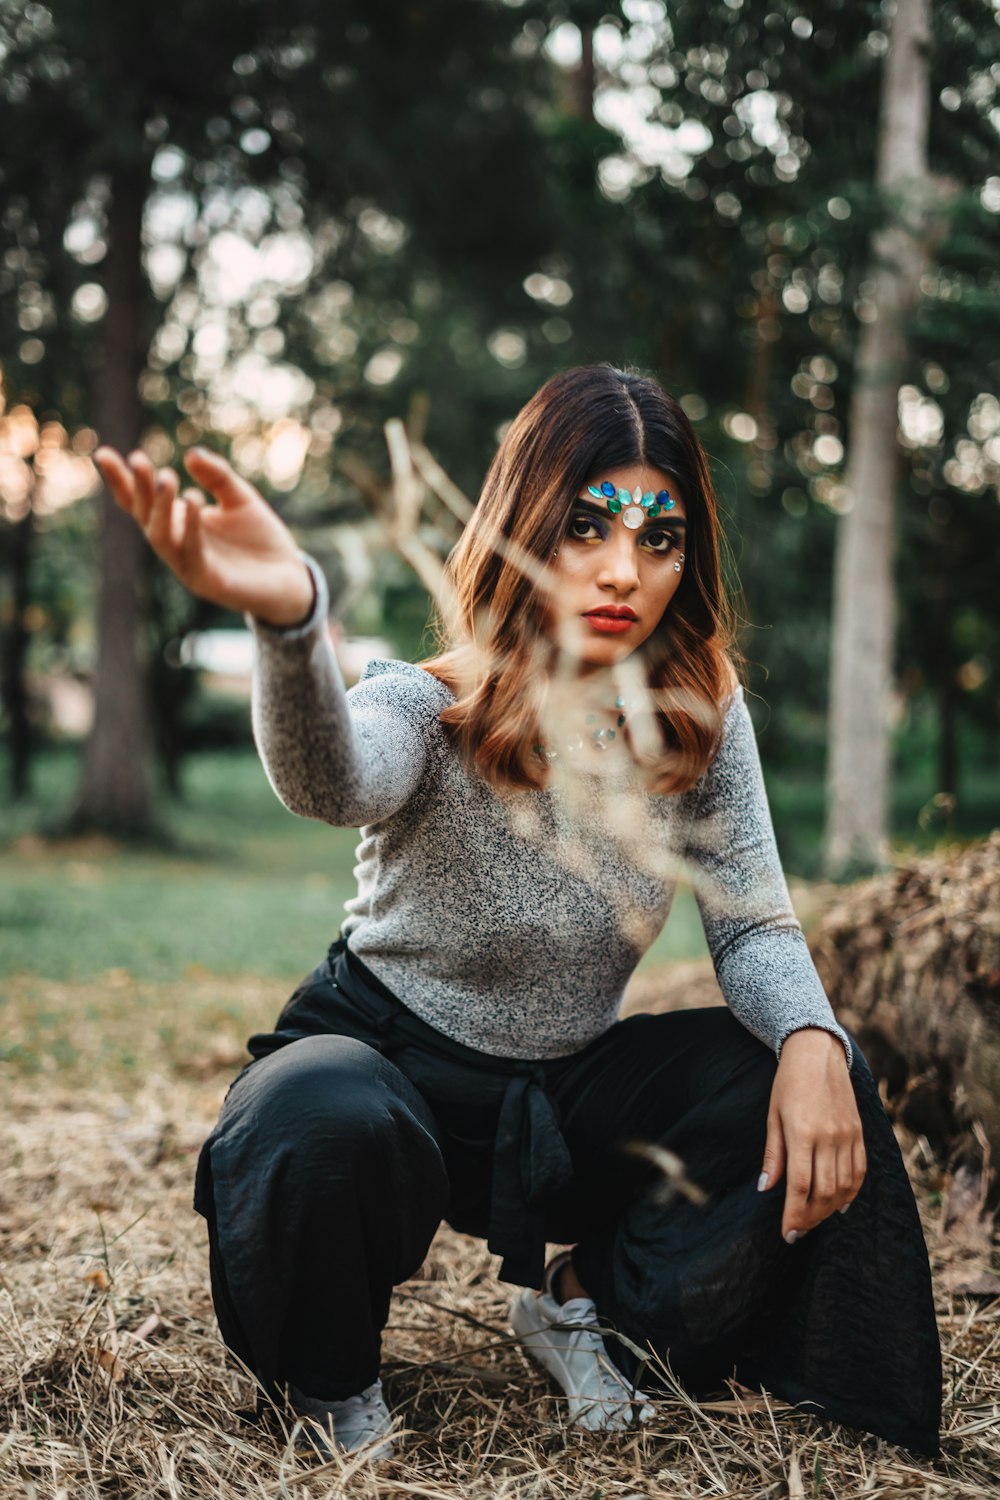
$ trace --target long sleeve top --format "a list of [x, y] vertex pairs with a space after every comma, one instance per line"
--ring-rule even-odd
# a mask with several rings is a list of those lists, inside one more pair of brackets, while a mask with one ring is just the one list
[[247, 617], [255, 636], [252, 725], [265, 770], [278, 797], [296, 814], [360, 830], [356, 895], [348, 901], [342, 931], [353, 951], [418, 1017], [464, 1045], [501, 1057], [549, 1059], [578, 1051], [616, 1021], [628, 978], [668, 917], [678, 878], [692, 882], [722, 995], [736, 1017], [779, 1055], [784, 1037], [804, 1026], [820, 1026], [840, 1036], [851, 1064], [851, 1042], [833, 1015], [792, 908], [777, 852], [755, 738], [742, 687], [726, 699], [720, 751], [689, 792], [662, 796], [644, 791], [630, 757], [615, 778], [583, 773], [540, 790], [497, 790], [458, 754], [438, 717], [453, 696], [445, 685], [419, 666], [384, 659], [370, 662], [359, 684], [346, 692], [327, 629], [328, 590], [321, 568], [307, 556], [317, 595], [309, 620], [294, 629], [277, 629]]

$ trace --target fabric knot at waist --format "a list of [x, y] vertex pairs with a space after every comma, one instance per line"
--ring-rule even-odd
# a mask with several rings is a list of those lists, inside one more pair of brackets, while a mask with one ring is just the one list
[[340, 991], [362, 1010], [378, 1035], [373, 1044], [390, 1057], [404, 1048], [416, 1047], [434, 1057], [447, 1072], [449, 1091], [458, 1086], [474, 1098], [486, 1091], [500, 1100], [495, 1135], [487, 1244], [490, 1251], [502, 1257], [500, 1280], [540, 1289], [545, 1265], [545, 1204], [572, 1180], [572, 1162], [548, 1088], [545, 1068], [537, 1061], [503, 1058], [472, 1049], [446, 1036], [413, 1014], [340, 940], [330, 949], [330, 965]]

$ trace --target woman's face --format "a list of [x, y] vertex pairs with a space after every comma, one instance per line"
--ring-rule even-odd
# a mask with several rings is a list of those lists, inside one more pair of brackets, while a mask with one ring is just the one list
[[685, 505], [673, 478], [657, 468], [635, 464], [603, 472], [589, 481], [598, 489], [603, 480], [632, 493], [638, 485], [643, 495], [668, 490], [676, 505], [631, 530], [623, 520], [626, 510], [612, 515], [604, 498], [597, 501], [583, 484], [557, 553], [550, 560], [548, 575], [554, 587], [547, 606], [546, 629], [559, 640], [561, 648], [578, 659], [584, 672], [616, 665], [638, 649], [656, 629], [683, 577], [686, 521]]

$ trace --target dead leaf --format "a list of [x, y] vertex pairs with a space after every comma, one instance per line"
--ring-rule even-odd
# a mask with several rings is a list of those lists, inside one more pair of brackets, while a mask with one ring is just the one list
[[93, 1358], [97, 1364], [108, 1376], [112, 1382], [119, 1383], [123, 1381], [125, 1376], [125, 1366], [117, 1354], [101, 1347], [92, 1345], [85, 1348], [85, 1352]]
[[103, 1266], [98, 1266], [84, 1274], [84, 1280], [91, 1283], [97, 1289], [103, 1291], [108, 1289], [111, 1285], [111, 1279], [106, 1270]]
[[789, 1462], [788, 1477], [788, 1492], [789, 1500], [804, 1500], [805, 1492], [797, 1454], [793, 1453]]

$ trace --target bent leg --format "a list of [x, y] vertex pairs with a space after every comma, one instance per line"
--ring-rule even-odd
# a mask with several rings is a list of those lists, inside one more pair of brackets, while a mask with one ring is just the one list
[[378, 1377], [381, 1335], [394, 1286], [414, 1273], [422, 1262], [448, 1201], [448, 1182], [430, 1110], [414, 1085], [375, 1049], [350, 1037], [322, 1035], [300, 1038], [250, 1066], [235, 1082], [199, 1161], [195, 1204], [209, 1222], [213, 1295], [223, 1338], [272, 1393], [287, 1382], [317, 1399], [333, 1401], [358, 1393]]
[[[567, 1080], [564, 1133], [586, 1186], [586, 1161], [606, 1180], [627, 1136], [674, 1150], [709, 1200], [702, 1207], [681, 1196], [666, 1204], [656, 1201], [648, 1172], [601, 1225], [587, 1225], [573, 1259], [602, 1316], [642, 1348], [651, 1347], [695, 1390], [733, 1374], [793, 1402], [810, 1401], [818, 1413], [928, 1452], [936, 1451], [940, 1401], [940, 1356], [926, 1248], [904, 1163], [870, 1071], [856, 1040], [851, 1074], [869, 1167], [859, 1195], [845, 1215], [833, 1214], [792, 1247], [780, 1238], [786, 1179], [768, 1193], [756, 1190], [766, 1136], [766, 1117], [777, 1063], [773, 1053], [721, 1007], [633, 1018], [612, 1029], [607, 1047]], [[628, 1349], [609, 1339], [609, 1352], [627, 1375], [637, 1378], [637, 1362]]]
[[[773, 1053], [738, 1022], [724, 1006], [653, 1016], [637, 1016], [619, 1024], [565, 1090], [564, 1133], [575, 1163], [573, 1194], [580, 1199], [581, 1232], [573, 1257], [574, 1268], [603, 1315], [638, 1345], [669, 1353], [673, 1371], [696, 1389], [729, 1372], [734, 1349], [752, 1338], [775, 1312], [775, 1303], [801, 1265], [780, 1235], [784, 1187], [763, 1195], [755, 1190], [765, 1143], [768, 1102], [777, 1064]], [[657, 1192], [667, 1183], [656, 1168], [626, 1152], [631, 1144], [656, 1145], [677, 1154], [688, 1176], [709, 1198], [704, 1207], [679, 1194], [664, 1203]], [[624, 1350], [613, 1348], [614, 1360], [627, 1365]]]

